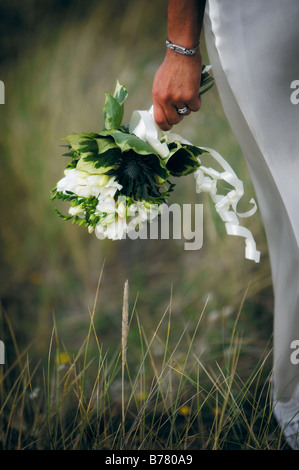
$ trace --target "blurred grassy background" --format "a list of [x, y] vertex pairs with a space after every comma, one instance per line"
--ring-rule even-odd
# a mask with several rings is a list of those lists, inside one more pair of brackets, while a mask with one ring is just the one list
[[[68, 350], [77, 350], [86, 332], [100, 272], [104, 265], [95, 321], [100, 341], [112, 350], [120, 339], [122, 291], [125, 280], [129, 280], [131, 306], [138, 295], [137, 309], [144, 328], [150, 331], [155, 328], [172, 295], [173, 326], [176, 337], [187, 321], [191, 318], [191, 328], [208, 299], [200, 331], [201, 341], [198, 347], [207, 351], [207, 361], [221, 354], [224, 338], [228, 337], [244, 294], [248, 290], [240, 319], [240, 327], [243, 331], [242, 373], [247, 374], [261, 355], [272, 334], [272, 290], [265, 236], [259, 212], [244, 222], [252, 231], [263, 256], [259, 265], [244, 259], [244, 239], [227, 236], [224, 228], [207, 197], [195, 194], [195, 183], [193, 175], [180, 179], [170, 202], [191, 203], [204, 203], [204, 241], [202, 249], [196, 252], [184, 250], [184, 240], [145, 240], [99, 241], [84, 229], [59, 219], [49, 198], [51, 189], [62, 176], [66, 163], [59, 138], [71, 132], [102, 130], [104, 91], [113, 92], [117, 79], [128, 88], [129, 96], [126, 103], [124, 122], [128, 122], [134, 109], [148, 109], [151, 105], [151, 88], [154, 75], [165, 54], [167, 3], [156, 0], [64, 1], [21, 1], [1, 1], [1, 80], [5, 82], [6, 104], [1, 106], [1, 131], [0, 138], [1, 160], [1, 218], [0, 237], [1, 255], [0, 290], [2, 313], [1, 338], [6, 344], [6, 362], [10, 363], [14, 348], [8, 318], [20, 350], [31, 344], [31, 359], [36, 360], [46, 358], [54, 315], [62, 338]], [[241, 179], [245, 181], [246, 197], [244, 209], [254, 192], [242, 154], [223, 113], [216, 86], [204, 97], [201, 111], [185, 119], [175, 130], [196, 144], [214, 148], [227, 158]], [[130, 341], [128, 355], [134, 360], [134, 330]], [[205, 50], [204, 61], [209, 63]]]

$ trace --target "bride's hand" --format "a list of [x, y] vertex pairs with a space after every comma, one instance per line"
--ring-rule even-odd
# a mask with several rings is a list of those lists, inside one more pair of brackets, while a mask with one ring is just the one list
[[183, 115], [178, 114], [177, 109], [187, 107], [188, 109], [184, 116], [188, 115], [191, 111], [195, 112], [199, 110], [201, 105], [201, 99], [199, 95], [200, 82], [201, 78], [202, 60], [199, 50], [194, 56], [185, 56], [169, 50], [162, 64], [155, 75], [152, 92], [153, 96], [154, 113], [155, 121], [162, 130], [167, 131], [182, 120]]

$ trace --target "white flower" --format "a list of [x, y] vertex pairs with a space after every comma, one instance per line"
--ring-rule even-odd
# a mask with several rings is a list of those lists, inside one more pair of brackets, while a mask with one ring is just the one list
[[135, 230], [138, 226], [140, 230], [145, 222], [155, 220], [161, 212], [161, 205], [153, 204], [143, 201], [137, 201], [130, 205], [127, 209], [127, 214], [130, 218], [127, 229], [127, 233], [134, 230]]
[[116, 209], [116, 204], [114, 198], [109, 195], [105, 198], [102, 197], [98, 198], [99, 201], [96, 208], [96, 214], [106, 213], [111, 214], [111, 213], [115, 213]]
[[100, 188], [99, 196], [102, 198], [109, 196], [112, 198], [116, 195], [115, 194], [119, 189], [119, 192], [122, 188], [122, 185], [115, 181], [115, 176], [114, 176], [109, 179], [109, 180], [105, 185]]
[[68, 213], [73, 216], [78, 216], [82, 218], [84, 217], [84, 212], [85, 214], [83, 207], [82, 209], [81, 203], [80, 205], [72, 206], [69, 209]]
[[124, 218], [118, 217], [115, 221], [107, 226], [105, 232], [104, 232], [107, 238], [114, 240], [118, 240], [122, 239], [124, 235], [127, 231], [127, 226], [126, 219]]
[[76, 170], [74, 169], [68, 169], [64, 171], [64, 178], [61, 179], [57, 184], [57, 191], [60, 192], [66, 193], [66, 191], [73, 191], [77, 184], [77, 177]]
[[100, 220], [95, 229], [95, 233], [97, 237], [101, 239], [105, 238], [114, 239], [112, 240], [122, 239], [124, 235], [127, 231], [127, 219], [126, 200], [123, 196], [116, 201], [112, 197], [108, 195], [105, 199], [100, 199], [96, 209], [96, 213], [100, 215], [105, 214]]
[[102, 240], [106, 238], [105, 233], [104, 234], [105, 230], [105, 227], [103, 226], [99, 223], [98, 223], [95, 228], [95, 234], [98, 239]]
[[64, 171], [65, 176], [57, 184], [57, 191], [66, 194], [68, 192], [72, 192], [78, 196], [87, 198], [91, 196], [99, 197], [114, 196], [117, 190], [121, 190], [122, 186], [115, 181], [115, 177], [109, 177], [108, 175], [96, 174], [90, 174], [84, 171], [75, 169], [68, 169]]
[[[137, 201], [131, 204], [127, 205], [127, 197], [121, 196], [115, 201], [115, 194], [123, 188], [114, 178], [107, 175], [91, 173], [93, 167], [90, 165], [83, 168], [90, 170], [90, 172], [75, 168], [65, 170], [65, 176], [57, 184], [57, 191], [66, 194], [70, 192], [80, 197], [85, 198], [92, 196], [96, 197], [98, 201], [95, 211], [95, 216], [99, 217], [99, 221], [95, 227], [88, 227], [90, 234], [94, 231], [97, 238], [102, 239], [108, 238], [114, 240], [122, 239], [126, 233], [141, 227], [143, 223], [149, 220], [153, 220], [159, 214], [159, 206], [150, 204], [143, 201]], [[85, 212], [81, 204], [69, 207], [69, 214], [76, 217], [84, 218]]]
[[109, 238], [107, 239], [117, 240], [122, 239], [127, 230], [126, 218], [117, 217], [113, 217], [112, 213], [103, 220], [103, 223], [107, 222], [104, 226], [101, 221], [96, 225], [95, 230], [95, 235], [100, 239]]
[[121, 219], [126, 218], [126, 206], [122, 200], [118, 205], [117, 211], [119, 216]]

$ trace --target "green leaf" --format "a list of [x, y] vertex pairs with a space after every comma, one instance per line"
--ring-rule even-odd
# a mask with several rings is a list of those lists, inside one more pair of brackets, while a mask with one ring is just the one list
[[105, 98], [104, 113], [104, 125], [105, 129], [118, 129], [121, 124], [124, 110], [123, 109], [123, 105], [119, 103], [117, 99], [109, 94], [110, 93], [105, 93], [106, 99]]
[[90, 175], [102, 175], [113, 168], [113, 166], [108, 166], [104, 167], [103, 165], [97, 164], [96, 166], [97, 160], [95, 163], [94, 159], [85, 158], [81, 158], [78, 162], [76, 168], [77, 170], [85, 172], [89, 174]]
[[124, 102], [128, 95], [127, 89], [123, 86], [117, 81], [115, 90], [113, 96], [108, 93], [105, 93], [106, 98], [104, 108], [104, 129], [118, 129], [121, 125], [122, 120], [124, 111]]
[[92, 155], [84, 157], [84, 162], [92, 162], [95, 168], [98, 169], [102, 169], [101, 173], [97, 173], [100, 174], [105, 173], [109, 170], [114, 168], [114, 167], [118, 162], [120, 158], [122, 153], [120, 149], [116, 146], [107, 150], [107, 151], [96, 156]]
[[101, 174], [113, 168], [117, 163], [121, 157], [121, 149], [117, 145], [112, 137], [100, 137], [95, 140], [97, 144], [98, 153], [94, 153], [86, 155], [83, 158], [85, 162], [93, 162], [95, 169], [101, 169], [101, 171], [97, 171], [96, 174]]
[[96, 151], [97, 151], [97, 145], [95, 141], [95, 139], [100, 135], [93, 133], [72, 133], [74, 134], [69, 134], [61, 140], [66, 140], [71, 148], [81, 153]]
[[112, 136], [116, 144], [120, 149], [122, 153], [124, 159], [127, 152], [133, 152], [141, 158], [146, 156], [150, 158], [151, 162], [151, 166], [154, 173], [158, 175], [162, 180], [166, 180], [169, 175], [165, 162], [153, 149], [148, 143], [142, 140], [133, 134], [122, 132], [118, 130], [113, 130], [107, 131], [107, 130], [100, 133], [103, 136]]
[[182, 144], [178, 142], [176, 142], [169, 145], [170, 152], [167, 158], [166, 166], [172, 176], [181, 176], [186, 175], [192, 173], [198, 169], [200, 165], [200, 163], [197, 157], [204, 152], [195, 146]]
[[105, 130], [100, 133], [100, 135], [105, 136], [111, 136], [114, 140], [117, 145], [123, 152], [128, 151], [132, 149], [137, 153], [143, 155], [156, 154], [152, 147], [146, 142], [142, 140], [133, 134], [128, 133], [117, 130]]
[[75, 152], [73, 149], [72, 151], [62, 154], [62, 156], [73, 157], [74, 157], [75, 153]]
[[113, 148], [118, 148], [118, 147], [113, 138], [108, 136], [109, 137], [103, 137], [99, 136], [95, 141], [96, 141], [99, 155], [104, 153]]
[[113, 95], [120, 105], [124, 105], [123, 104], [126, 99], [128, 95], [128, 90], [117, 81], [115, 90]]
[[70, 220], [74, 217], [72, 216], [66, 216], [63, 214], [55, 207], [54, 209], [55, 211], [58, 215], [60, 217], [64, 220], [66, 221], [69, 220]]
[[[203, 95], [205, 93], [211, 88], [213, 87], [214, 83], [214, 77], [207, 72], [203, 72], [201, 76], [200, 89], [199, 96]], [[205, 65], [202, 66], [202, 71], [205, 69]]]

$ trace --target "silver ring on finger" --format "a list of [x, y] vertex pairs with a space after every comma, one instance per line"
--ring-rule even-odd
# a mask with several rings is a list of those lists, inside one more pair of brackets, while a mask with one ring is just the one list
[[185, 115], [187, 112], [188, 114], [189, 108], [186, 106], [182, 108], [177, 108], [177, 113], [181, 115]]

